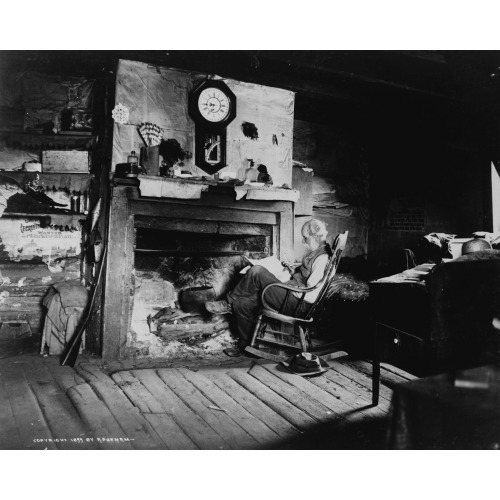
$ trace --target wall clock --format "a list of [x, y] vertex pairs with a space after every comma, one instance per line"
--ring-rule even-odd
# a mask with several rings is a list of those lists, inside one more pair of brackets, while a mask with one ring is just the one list
[[189, 93], [188, 108], [189, 115], [195, 122], [195, 164], [209, 174], [214, 174], [226, 165], [226, 129], [236, 116], [236, 96], [223, 81], [206, 79], [199, 84]]

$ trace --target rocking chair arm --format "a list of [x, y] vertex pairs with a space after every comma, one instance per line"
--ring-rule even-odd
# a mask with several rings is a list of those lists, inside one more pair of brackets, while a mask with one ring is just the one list
[[272, 283], [266, 286], [263, 290], [261, 296], [262, 303], [265, 308], [270, 309], [275, 309], [267, 303], [265, 299], [265, 295], [268, 289], [272, 287], [277, 287], [282, 288], [288, 291], [287, 293], [292, 292], [298, 292], [304, 294], [303, 296], [308, 292], [312, 291], [319, 286], [322, 281], [319, 282], [319, 283], [312, 287], [305, 288], [288, 285], [284, 283]]

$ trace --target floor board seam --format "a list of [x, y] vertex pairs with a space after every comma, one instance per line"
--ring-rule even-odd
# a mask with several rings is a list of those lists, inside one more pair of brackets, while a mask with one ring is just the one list
[[[262, 383], [269, 389], [273, 391], [274, 393], [279, 395], [287, 401], [299, 411], [303, 413], [308, 416], [314, 420], [319, 424], [324, 423], [319, 417], [311, 413], [305, 409], [300, 408], [299, 406], [285, 396], [286, 395], [281, 394], [276, 390], [263, 382], [257, 377], [250, 373], [249, 374], [250, 376]], [[311, 398], [307, 393], [298, 387], [292, 384], [285, 380], [281, 379], [275, 375], [270, 372], [266, 370], [270, 375], [275, 377], [282, 382], [288, 385], [290, 389], [301, 393], [312, 399], [314, 405], [317, 403], [322, 406], [323, 406], [326, 412], [332, 412], [329, 408], [322, 403], [317, 401], [315, 398]], [[345, 420], [341, 415], [335, 414], [336, 418], [341, 420]], [[265, 370], [262, 366], [260, 367]]]
[[[47, 415], [40, 400], [37, 395], [32, 386], [32, 384], [28, 377], [23, 365], [22, 368], [25, 380], [30, 391], [36, 402], [46, 426], [50, 433], [51, 438], [54, 439], [54, 431], [48, 420]], [[57, 445], [59, 443], [56, 443], [56, 447], [60, 449]]]
[[8, 390], [2, 381], [2, 385], [3, 391], [8, 401], [8, 404], [10, 409], [10, 413], [12, 417], [12, 420], [14, 423], [16, 431], [16, 438], [17, 443], [21, 444], [21, 442], [22, 442], [20, 429], [16, 418], [15, 417], [14, 409], [13, 409]]
[[[246, 397], [254, 398], [258, 399], [259, 403], [267, 408], [267, 410], [273, 414], [278, 418], [283, 420], [285, 422], [294, 430], [298, 433], [301, 431], [294, 425], [278, 413], [272, 408], [263, 401], [259, 399], [247, 389], [240, 384], [234, 379], [230, 375], [229, 373], [225, 372], [224, 373], [230, 380], [241, 388], [248, 396]], [[228, 391], [225, 387], [221, 387], [217, 382], [217, 377], [212, 381], [219, 389], [225, 393], [234, 400], [236, 401], [232, 395]], [[280, 436], [279, 432], [269, 425], [266, 421], [259, 419], [265, 425], [278, 435], [279, 438]], [[249, 411], [253, 416], [253, 414], [250, 410], [246, 410]], [[209, 377], [210, 381], [212, 379]], [[255, 414], [256, 418], [258, 418]]]
[[[291, 403], [285, 398], [278, 393], [267, 386], [247, 372], [243, 373], [253, 379], [258, 383], [261, 384], [268, 390], [278, 397], [282, 399], [300, 413], [304, 415], [307, 419], [311, 419], [312, 421], [317, 422], [315, 419]], [[260, 399], [257, 395], [253, 393], [248, 389], [238, 380], [231, 376], [233, 380], [246, 390], [262, 401], [262, 403], [269, 407], [273, 411], [289, 422], [289, 424], [297, 428], [302, 435], [307, 429], [293, 423], [292, 421], [288, 420], [286, 416], [278, 412], [271, 406], [264, 401]]]
[[[179, 374], [197, 390], [202, 393], [205, 398], [212, 402], [215, 406], [219, 406], [217, 402], [213, 401], [206, 393], [200, 389], [192, 382], [185, 377], [182, 372], [178, 371]], [[233, 418], [229, 412], [226, 412], [226, 415], [244, 432], [249, 436], [259, 445], [259, 441], [256, 440], [238, 421], [238, 420]], [[252, 414], [242, 405], [235, 400], [228, 394], [217, 386], [217, 385], [207, 378], [207, 381], [212, 383], [215, 387], [228, 396], [236, 405], [240, 406], [250, 415], [254, 418], [257, 418]], [[271, 431], [275, 433], [275, 431], [267, 426]], [[266, 424], [259, 419], [257, 419], [261, 422], [265, 425]], [[210, 424], [207, 422], [208, 426]]]
[[[226, 394], [238, 404], [239, 404], [244, 407], [243, 405], [234, 399], [230, 393], [224, 388], [219, 386], [216, 381], [212, 381], [220, 390]], [[275, 414], [280, 417], [283, 418], [264, 402], [259, 399], [259, 401]], [[268, 428], [279, 436], [275, 430], [264, 421], [260, 419], [259, 420]], [[256, 397], [249, 391], [245, 388], [239, 384], [237, 384], [245, 390], [245, 392], [254, 397]], [[237, 383], [237, 381], [231, 378], [229, 374], [228, 373], [228, 377], [230, 377], [233, 381]], [[252, 414], [248, 409], [247, 411], [251, 414], [256, 418], [259, 418]], [[294, 425], [287, 421], [289, 425]], [[248, 372], [244, 372], [247, 373], [248, 375]]]
[[[203, 416], [198, 414], [197, 410], [176, 391], [171, 387], [169, 385], [163, 378], [160, 373], [156, 370], [157, 375], [170, 390], [189, 408], [192, 412], [196, 414], [211, 428], [223, 439], [225, 438], [220, 435], [217, 431]], [[219, 406], [215, 402], [208, 397], [205, 393], [201, 391], [190, 381], [184, 377], [183, 378], [186, 382], [195, 389], [199, 391], [204, 397], [214, 405]], [[227, 444], [231, 447], [230, 443]]]
[[[111, 388], [105, 387], [105, 382], [91, 372], [84, 369], [84, 367], [80, 367], [80, 369], [90, 375], [89, 385], [92, 390], [103, 403], [124, 434], [124, 435], [128, 435], [127, 430], [117, 417], [115, 416], [114, 411], [108, 404], [105, 399], [104, 391]], [[110, 376], [98, 368], [101, 373], [103, 374], [113, 387], [115, 389], [129, 401], [132, 407], [137, 411], [140, 418], [143, 431], [155, 442], [155, 435], [161, 443], [163, 441], [156, 431], [145, 418], [139, 407], [135, 405], [126, 392], [122, 390]], [[151, 436], [151, 430], [155, 434]], [[104, 387], [100, 388], [101, 383]], [[92, 382], [97, 385], [94, 386]]]

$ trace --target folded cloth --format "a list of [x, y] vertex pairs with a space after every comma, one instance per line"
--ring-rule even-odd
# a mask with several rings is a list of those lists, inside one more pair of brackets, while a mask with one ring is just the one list
[[389, 282], [393, 283], [408, 282], [421, 282], [423, 283], [436, 264], [423, 264], [397, 274], [381, 278], [375, 281], [380, 282]]
[[53, 285], [43, 300], [43, 304], [47, 309], [42, 336], [41, 349], [41, 354], [45, 353], [47, 347], [49, 355], [58, 355], [62, 353], [65, 347], [74, 334], [82, 317], [87, 303], [88, 295], [86, 288], [77, 283], [70, 283], [66, 282]]
[[496, 246], [500, 243], [500, 232], [493, 232], [477, 231], [473, 233], [473, 237], [476, 238], [483, 238], [487, 241], [491, 243], [491, 245], [495, 247]]
[[297, 202], [300, 197], [300, 192], [296, 190], [272, 187], [268, 186], [256, 187], [249, 185], [235, 186], [236, 200], [239, 200], [245, 196], [247, 200], [280, 200]]
[[69, 307], [85, 307], [87, 303], [88, 299], [88, 293], [87, 289], [83, 286], [77, 283], [65, 282], [53, 284], [53, 288], [59, 293], [61, 297], [61, 303], [64, 308]]
[[429, 252], [436, 257], [438, 262], [443, 258], [453, 258], [450, 246], [451, 242], [456, 236], [455, 234], [437, 233], [429, 233], [422, 238], [426, 241], [431, 245], [435, 247], [433, 252]]
[[187, 199], [200, 199], [202, 192], [207, 190], [209, 186], [199, 183], [194, 183], [187, 181], [174, 182], [168, 179], [163, 179], [161, 190], [161, 197]]
[[155, 176], [151, 176], [139, 175], [141, 196], [174, 198], [187, 199], [200, 199], [201, 193], [208, 190], [208, 184], [204, 184], [203, 182], [191, 182], [188, 180], [163, 178]]

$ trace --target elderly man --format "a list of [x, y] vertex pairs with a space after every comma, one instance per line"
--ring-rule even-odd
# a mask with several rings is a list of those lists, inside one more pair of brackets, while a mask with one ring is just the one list
[[[255, 265], [249, 270], [233, 291], [229, 292], [225, 301], [206, 302], [206, 309], [213, 314], [220, 314], [233, 313], [235, 317], [239, 340], [236, 347], [223, 351], [228, 355], [234, 357], [244, 355], [244, 349], [250, 342], [259, 305], [261, 292], [268, 284], [281, 282], [263, 266]], [[326, 242], [327, 231], [324, 222], [312, 218], [304, 224], [301, 231], [304, 243], [309, 251], [303, 258], [301, 266], [294, 272], [287, 284], [298, 287], [311, 287], [317, 284], [322, 278], [332, 250]], [[272, 306], [279, 310], [284, 300], [287, 291], [278, 287], [272, 287], [266, 294], [266, 301]], [[295, 310], [300, 297], [299, 293], [293, 292], [288, 298], [284, 314], [292, 314]], [[302, 306], [304, 311], [316, 300], [319, 289], [306, 294]]]

